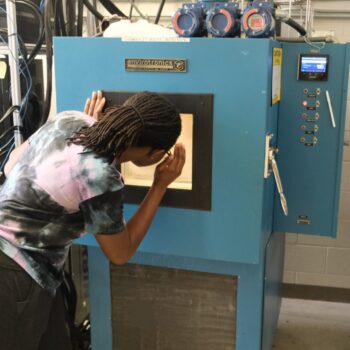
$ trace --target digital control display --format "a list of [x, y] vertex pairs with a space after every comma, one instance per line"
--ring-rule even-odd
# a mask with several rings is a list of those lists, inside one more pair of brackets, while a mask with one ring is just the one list
[[327, 55], [307, 54], [303, 54], [299, 56], [298, 73], [298, 80], [315, 80], [313, 81], [328, 80], [328, 74], [329, 56]]
[[327, 57], [302, 57], [301, 60], [301, 71], [304, 72], [322, 73], [326, 72], [327, 68]]

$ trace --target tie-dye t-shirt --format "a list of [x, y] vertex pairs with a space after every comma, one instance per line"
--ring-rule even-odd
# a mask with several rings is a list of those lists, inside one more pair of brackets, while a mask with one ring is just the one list
[[59, 114], [54, 120], [47, 123], [31, 136], [28, 147], [11, 172], [0, 191], [0, 250], [18, 263], [39, 285], [53, 293], [62, 281], [64, 264], [72, 240], [87, 232], [94, 234], [114, 234], [123, 230], [125, 223], [123, 216], [122, 197], [123, 182], [120, 174], [114, 165], [109, 164], [104, 158], [99, 157], [80, 146], [67, 142], [68, 138], [83, 126], [92, 124], [94, 119], [80, 112], [70, 111]]

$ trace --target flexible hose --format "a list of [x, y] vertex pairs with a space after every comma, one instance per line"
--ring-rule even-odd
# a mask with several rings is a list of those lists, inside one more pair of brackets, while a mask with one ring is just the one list
[[289, 17], [285, 22], [287, 24], [297, 31], [301, 36], [305, 36], [307, 33], [304, 27], [297, 22], [293, 19]]
[[80, 1], [84, 2], [83, 3], [87, 8], [98, 20], [102, 21], [104, 17], [88, 0], [78, 0]]
[[76, 36], [76, 27], [75, 23], [76, 13], [76, 0], [69, 0], [66, 2], [67, 14], [67, 28], [68, 36]]
[[163, 10], [164, 5], [166, 0], [161, 0], [161, 2], [159, 6], [158, 10], [154, 23], [157, 24], [158, 24], [159, 20], [161, 16], [161, 14]]
[[1, 123], [5, 120], [10, 116], [12, 115], [14, 111], [18, 110], [18, 111], [20, 110], [20, 106], [14, 105], [12, 106], [8, 109], [4, 115], [0, 120], [0, 124]]
[[60, 22], [60, 10], [62, 3], [60, 0], [56, 0], [54, 13], [55, 21], [54, 19], [55, 28], [54, 35], [57, 36], [61, 36], [62, 34]]
[[82, 1], [78, 0], [77, 20], [77, 36], [82, 36], [83, 30], [83, 15], [84, 5]]
[[101, 4], [104, 6], [106, 10], [112, 14], [115, 14], [121, 17], [128, 17], [110, 0], [100, 0]]
[[55, 35], [60, 36], [67, 36], [67, 32], [66, 27], [63, 10], [63, 6], [62, 1], [65, 1], [63, 0], [56, 0], [55, 9]]
[[305, 36], [307, 33], [303, 26], [287, 15], [286, 12], [282, 11], [278, 9], [274, 9], [272, 13], [275, 19], [280, 20], [290, 26], [298, 32], [301, 36]]
[[[29, 7], [37, 18], [39, 25], [39, 34], [35, 45], [32, 51], [26, 60], [28, 65], [30, 64], [40, 50], [42, 46], [44, 39], [44, 24], [43, 17], [38, 6], [34, 3], [30, 1], [26, 0], [16, 0], [16, 4], [20, 4]], [[5, 0], [0, 0], [1, 5], [5, 4]]]

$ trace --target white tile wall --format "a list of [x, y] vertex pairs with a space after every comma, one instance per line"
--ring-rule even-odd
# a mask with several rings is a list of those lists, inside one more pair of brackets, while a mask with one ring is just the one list
[[289, 271], [285, 271], [284, 273], [283, 280], [284, 283], [288, 283], [295, 284], [296, 282], [296, 272]]
[[341, 191], [340, 202], [339, 215], [339, 219], [346, 219], [350, 218], [349, 216], [350, 212], [350, 192], [346, 191]]
[[339, 220], [338, 225], [337, 235], [336, 239], [332, 238], [317, 236], [307, 235], [303, 235], [299, 234], [297, 238], [297, 244], [306, 245], [316, 246], [331, 247], [337, 247], [350, 248], [350, 220]]
[[[350, 161], [350, 131], [345, 131], [344, 140], [343, 158], [343, 161]], [[349, 128], [345, 130], [350, 130], [350, 126], [350, 122], [349, 124], [349, 126], [347, 122], [346, 127], [347, 128]], [[347, 116], [347, 120], [350, 120], [350, 116]], [[350, 105], [349, 101], [348, 104]], [[349, 107], [348, 109], [350, 109]]]
[[348, 219], [346, 220], [339, 220], [338, 223], [337, 239], [333, 240], [334, 244], [333, 246], [338, 247], [349, 248], [350, 250], [350, 220]]
[[302, 244], [302, 245], [313, 246], [320, 246], [325, 247], [334, 246], [337, 240], [332, 238], [326, 237], [307, 235], [303, 235], [299, 234], [297, 240], [297, 245]]
[[327, 274], [342, 275], [346, 275], [350, 276], [350, 256], [349, 252], [350, 250], [347, 248], [328, 248], [327, 251], [327, 259], [326, 272]]
[[296, 234], [290, 233], [286, 235], [286, 244], [295, 244], [297, 243], [298, 235]]
[[285, 261], [285, 269], [288, 271], [301, 271], [315, 273], [324, 273], [326, 268], [327, 247], [310, 246], [306, 246], [297, 244], [286, 244]]
[[[350, 110], [349, 105], [346, 112], [347, 117], [346, 120], [346, 130], [350, 130], [350, 119], [349, 121]], [[349, 89], [348, 94], [347, 100], [350, 100], [350, 91]]]
[[298, 272], [296, 274], [296, 281], [295, 283], [299, 284], [308, 285], [319, 286], [339, 288], [345, 288], [350, 289], [350, 276], [346, 275], [321, 274]]
[[287, 244], [286, 248], [285, 265], [285, 269], [288, 271], [300, 271], [318, 273], [325, 273], [326, 267], [327, 247], [307, 246], [296, 244]]
[[341, 189], [344, 191], [349, 192], [350, 190], [350, 162], [345, 162], [344, 160], [343, 165], [342, 174], [341, 185]]

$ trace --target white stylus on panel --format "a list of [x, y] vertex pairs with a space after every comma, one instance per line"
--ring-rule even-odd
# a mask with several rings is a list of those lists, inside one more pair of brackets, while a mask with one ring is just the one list
[[336, 125], [333, 111], [330, 95], [328, 91], [326, 89], [325, 94], [326, 92], [326, 97], [329, 110], [330, 116], [330, 117], [332, 124], [333, 128], [336, 128]]

